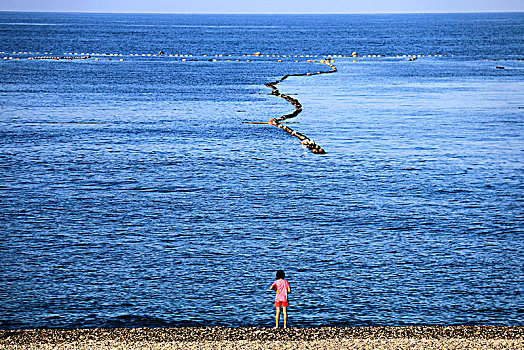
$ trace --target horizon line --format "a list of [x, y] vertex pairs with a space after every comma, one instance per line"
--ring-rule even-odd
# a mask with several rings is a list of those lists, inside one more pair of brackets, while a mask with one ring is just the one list
[[495, 11], [461, 11], [421, 12], [345, 12], [341, 13], [327, 12], [295, 12], [291, 13], [287, 12], [269, 12], [265, 13], [245, 12], [139, 12], [141, 11], [131, 12], [103, 11], [61, 11], [39, 10], [0, 10], [0, 13], [10, 12], [29, 13], [50, 13], [73, 14], [160, 14], [201, 15], [378, 15], [401, 14], [480, 14], [513, 13], [524, 13], [524, 10], [520, 11], [507, 10]]

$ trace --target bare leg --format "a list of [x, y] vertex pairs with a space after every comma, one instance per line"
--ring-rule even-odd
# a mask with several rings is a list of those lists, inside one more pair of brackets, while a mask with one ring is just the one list
[[284, 328], [287, 328], [287, 318], [288, 320], [287, 311], [287, 307], [283, 307], [284, 324]]
[[279, 324], [280, 312], [280, 307], [276, 307], [276, 327], [274, 328], [279, 328]]

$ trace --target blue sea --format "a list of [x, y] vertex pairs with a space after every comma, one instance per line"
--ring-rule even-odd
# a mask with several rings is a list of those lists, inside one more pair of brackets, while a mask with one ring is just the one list
[[[24, 13], [0, 12], [0, 329], [102, 327], [274, 326], [274, 292], [269, 290], [277, 269], [284, 269], [291, 286], [289, 317], [290, 326], [524, 325], [524, 13], [367, 15], [194, 15]], [[326, 150], [326, 155], [312, 154], [295, 138], [271, 125], [243, 123], [267, 121], [295, 111], [290, 103], [273, 95], [265, 84], [288, 75], [330, 70], [318, 61], [331, 58], [337, 73], [290, 77], [278, 84], [279, 91], [299, 100], [304, 111], [287, 125], [311, 138]], [[77, 59], [27, 59], [40, 57], [72, 57]]]

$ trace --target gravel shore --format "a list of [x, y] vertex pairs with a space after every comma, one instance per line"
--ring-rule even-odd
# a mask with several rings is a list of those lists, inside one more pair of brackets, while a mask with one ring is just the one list
[[52, 329], [26, 330], [0, 330], [0, 349], [214, 349], [389, 349], [524, 349], [524, 327], [460, 326], [443, 327], [439, 326], [429, 327], [337, 327], [277, 329], [265, 328], [231, 328], [221, 327], [199, 328], [133, 328], [64, 330]]

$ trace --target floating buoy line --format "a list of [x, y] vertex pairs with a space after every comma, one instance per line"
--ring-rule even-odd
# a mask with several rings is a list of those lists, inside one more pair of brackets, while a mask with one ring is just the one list
[[[440, 54], [428, 55], [422, 54], [386, 55], [374, 54], [360, 55], [355, 52], [348, 54], [315, 55], [307, 54], [297, 55], [263, 54], [259, 52], [251, 54], [167, 54], [162, 51], [155, 53], [132, 53], [128, 54], [116, 53], [83, 53], [72, 52], [60, 54], [55, 54], [51, 52], [38, 52], [18, 51], [12, 52], [0, 51], [0, 60], [18, 60], [25, 59], [35, 61], [45, 60], [50, 61], [99, 61], [103, 60], [110, 61], [114, 60], [125, 61], [124, 57], [130, 57], [134, 60], [151, 59], [177, 60], [183, 62], [268, 62], [266, 61], [293, 63], [306, 63], [323, 64], [329, 66], [332, 70], [297, 74], [288, 74], [277, 80], [264, 84], [272, 90], [271, 94], [284, 99], [291, 103], [296, 108], [293, 112], [277, 118], [271, 118], [269, 122], [253, 121], [247, 121], [243, 123], [256, 124], [265, 124], [275, 126], [298, 138], [305, 147], [315, 154], [326, 154], [325, 150], [311, 139], [305, 135], [283, 124], [289, 123], [288, 119], [294, 118], [302, 112], [302, 106], [298, 99], [281, 93], [277, 87], [279, 83], [292, 76], [310, 76], [337, 72], [337, 68], [333, 64], [335, 58], [353, 58], [354, 64], [365, 59], [403, 59], [409, 61], [415, 61], [421, 58], [436, 58], [451, 57], [455, 55]], [[497, 69], [505, 68], [497, 65]], [[516, 59], [521, 62], [524, 59]], [[493, 59], [494, 62], [500, 59]]]
[[89, 59], [98, 60], [109, 57], [109, 60], [116, 58], [123, 62], [123, 57], [166, 58], [177, 58], [181, 61], [201, 61], [205, 60], [210, 61], [251, 61], [254, 59], [260, 59], [277, 58], [279, 63], [284, 59], [297, 59], [293, 62], [303, 62], [305, 58], [310, 63], [319, 63], [317, 59], [354, 58], [401, 58], [414, 59], [422, 57], [449, 57], [450, 55], [439, 54], [431, 55], [383, 55], [377, 54], [359, 55], [354, 52], [351, 54], [332, 54], [328, 55], [296, 54], [290, 54], [286, 55], [278, 54], [263, 54], [259, 52], [252, 54], [167, 54], [163, 51], [156, 53], [110, 53], [66, 52], [59, 54], [48, 52], [40, 52], [16, 51], [10, 52], [4, 51], [0, 51], [0, 55], [5, 55], [1, 59], [11, 60], [15, 59], [46, 60], [71, 60], [80, 59], [85, 60]]
[[295, 107], [295, 111], [289, 114], [284, 115], [278, 118], [273, 118], [269, 120], [268, 124], [279, 128], [298, 138], [301, 142], [301, 144], [308, 148], [313, 154], [325, 154], [326, 152], [323, 148], [314, 141], [305, 135], [292, 129], [282, 124], [283, 121], [296, 117], [302, 112], [302, 106], [298, 99], [296, 99], [288, 95], [280, 93], [279, 89], [277, 87], [278, 84], [291, 76], [308, 76], [333, 73], [337, 72], [337, 68], [331, 63], [331, 59], [323, 60], [319, 62], [327, 65], [332, 69], [328, 71], [321, 71], [314, 73], [290, 74], [285, 75], [281, 79], [264, 84], [273, 90], [271, 94], [284, 99], [291, 103]]

